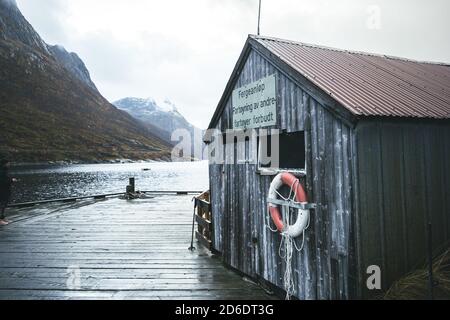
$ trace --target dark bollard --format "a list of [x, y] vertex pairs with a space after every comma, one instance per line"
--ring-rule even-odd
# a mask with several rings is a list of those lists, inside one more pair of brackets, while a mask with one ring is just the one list
[[129, 195], [133, 194], [132, 187], [131, 185], [127, 185], [126, 190], [126, 194]]
[[[130, 178], [129, 181], [129, 185], [130, 189], [129, 193], [135, 193], [135, 178]], [[127, 191], [128, 193], [128, 188]]]
[[136, 197], [135, 178], [130, 178], [129, 181], [129, 185], [127, 185], [126, 190], [126, 195], [128, 199], [135, 199]]

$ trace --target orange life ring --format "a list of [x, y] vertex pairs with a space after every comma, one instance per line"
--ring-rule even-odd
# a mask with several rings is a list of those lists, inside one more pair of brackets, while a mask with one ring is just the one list
[[289, 186], [295, 194], [295, 198], [297, 202], [304, 204], [308, 202], [307, 196], [305, 191], [303, 187], [299, 181], [297, 177], [290, 173], [285, 172], [278, 175], [273, 181], [270, 188], [269, 193], [269, 209], [271, 217], [279, 232], [283, 233], [287, 233], [294, 237], [299, 236], [304, 230], [309, 219], [309, 210], [299, 210], [299, 216], [296, 223], [292, 226], [285, 226], [282, 217], [282, 215], [278, 206], [278, 205], [270, 203], [270, 199], [277, 199], [277, 189], [284, 185]]

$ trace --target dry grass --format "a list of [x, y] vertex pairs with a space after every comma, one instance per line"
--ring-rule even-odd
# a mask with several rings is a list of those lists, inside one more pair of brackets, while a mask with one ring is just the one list
[[[383, 299], [388, 300], [422, 300], [429, 299], [429, 284], [428, 269], [426, 266], [421, 269], [414, 271], [398, 281], [394, 283], [384, 296]], [[441, 300], [450, 300], [450, 249], [447, 249], [444, 253], [434, 259], [433, 266], [433, 277], [436, 284], [434, 288], [434, 298]]]

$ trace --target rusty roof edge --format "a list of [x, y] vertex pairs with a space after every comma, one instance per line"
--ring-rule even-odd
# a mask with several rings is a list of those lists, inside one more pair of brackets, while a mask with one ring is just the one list
[[433, 65], [450, 67], [450, 63], [435, 61], [426, 61], [416, 60], [408, 58], [391, 55], [367, 52], [355, 50], [350, 50], [333, 47], [323, 45], [319, 45], [289, 40], [274, 37], [264, 36], [259, 36], [251, 34], [249, 37], [256, 40], [266, 40], [295, 45], [321, 49], [340, 52], [352, 54], [356, 54], [384, 58], [408, 62]]
[[405, 122], [406, 121], [412, 123], [416, 122], [421, 123], [426, 123], [428, 122], [433, 123], [450, 124], [450, 118], [445, 118], [423, 117], [414, 116], [406, 117], [402, 116], [382, 115], [368, 115], [360, 117], [358, 122], [371, 121], [375, 120], [376, 121], [381, 120], [386, 121], [390, 121], [394, 122], [399, 121]]

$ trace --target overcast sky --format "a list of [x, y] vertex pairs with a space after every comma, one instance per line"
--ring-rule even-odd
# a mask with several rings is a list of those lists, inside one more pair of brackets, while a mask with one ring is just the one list
[[[258, 0], [38, 0], [16, 0], [22, 12], [48, 44], [62, 44], [67, 50], [77, 52], [86, 64], [96, 85], [104, 96], [111, 101], [130, 96], [172, 100], [189, 121], [202, 128], [207, 126], [249, 33], [256, 34]], [[407, 57], [412, 59], [450, 62], [449, 20], [450, 1], [446, 0], [370, 0], [327, 1], [315, 0], [263, 0], [261, 34], [321, 45]]]

